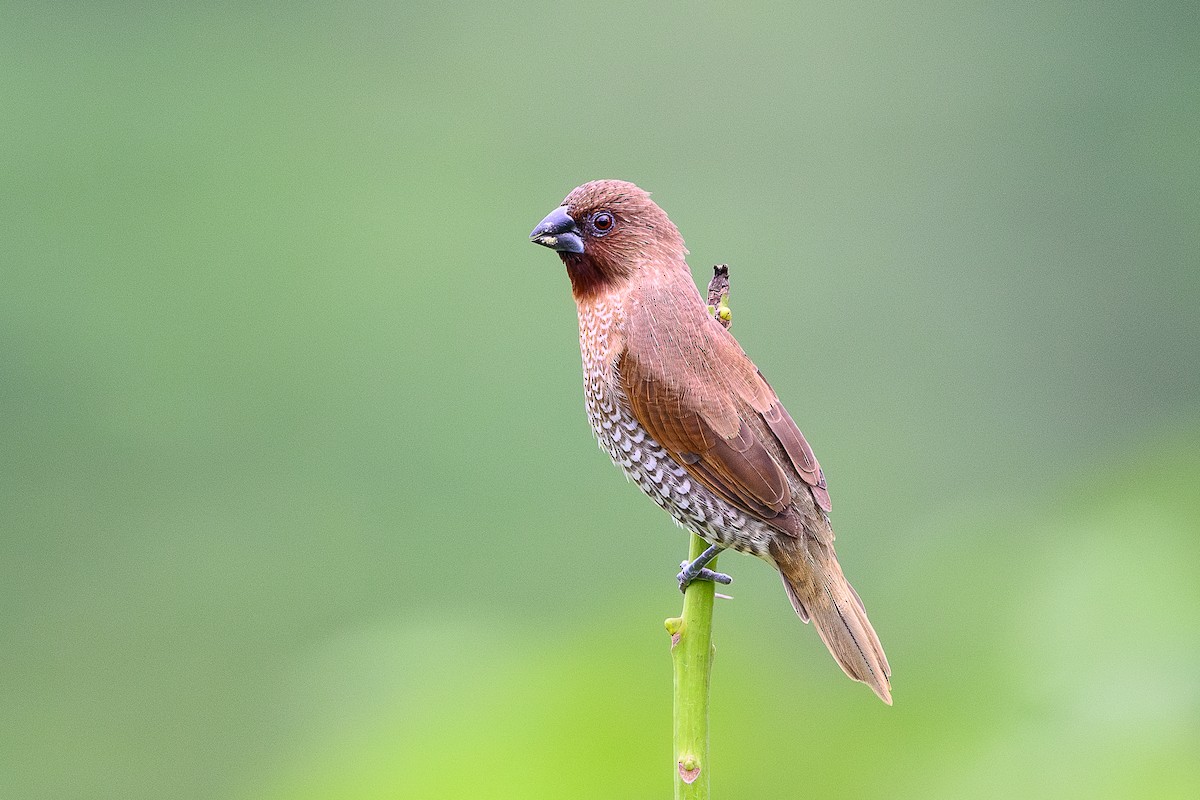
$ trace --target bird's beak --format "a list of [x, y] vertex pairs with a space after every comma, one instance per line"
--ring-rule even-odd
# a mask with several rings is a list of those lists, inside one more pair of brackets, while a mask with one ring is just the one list
[[568, 214], [565, 206], [560, 206], [544, 218], [534, 229], [530, 235], [530, 241], [560, 252], [584, 253], [584, 245], [575, 221]]

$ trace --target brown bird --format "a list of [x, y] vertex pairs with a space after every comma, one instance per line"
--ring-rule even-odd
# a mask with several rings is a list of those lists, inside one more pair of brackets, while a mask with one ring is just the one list
[[810, 447], [766, 380], [729, 332], [711, 316], [685, 261], [687, 250], [676, 227], [643, 189], [627, 181], [601, 180], [579, 186], [530, 233], [531, 240], [558, 252], [566, 268], [577, 305], [588, 420], [601, 446], [632, 481], [681, 525], [713, 545], [678, 575], [681, 589], [694, 579], [731, 580], [703, 567], [725, 547], [752, 554], [778, 568], [793, 608], [804, 622], [812, 621], [832, 655], [849, 677], [867, 684], [884, 702], [891, 704], [888, 661], [857, 594], [845, 578], [835, 555], [826, 480]]

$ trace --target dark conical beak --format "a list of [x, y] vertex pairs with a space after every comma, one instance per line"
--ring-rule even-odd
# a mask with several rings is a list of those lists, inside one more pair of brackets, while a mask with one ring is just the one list
[[575, 221], [568, 214], [565, 206], [560, 206], [544, 218], [534, 229], [529, 236], [531, 241], [556, 251], [563, 252], [580, 253], [584, 252], [584, 245]]

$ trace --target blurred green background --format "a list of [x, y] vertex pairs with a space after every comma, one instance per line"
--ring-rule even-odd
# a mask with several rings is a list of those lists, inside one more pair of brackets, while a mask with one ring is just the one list
[[730, 555], [736, 600], [717, 607], [711, 774], [719, 798], [1200, 797], [1200, 69], [1200, 19], [1194, 3], [978, 3], [734, 5], [349, 3], [0, 4], [0, 798], [657, 798], [670, 794], [670, 668], [662, 620], [681, 607], [673, 579], [686, 538], [596, 451], [583, 414], [574, 309], [560, 262], [525, 237], [576, 183], [617, 176], [648, 187], [685, 234], [700, 282], [716, 261], [732, 264], [735, 331], [813, 443], [831, 482], [842, 563], [867, 602], [894, 667], [894, 709], [844, 677], [763, 564]]

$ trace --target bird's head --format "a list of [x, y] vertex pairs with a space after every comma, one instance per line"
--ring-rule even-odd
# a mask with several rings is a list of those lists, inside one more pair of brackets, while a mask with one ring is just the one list
[[653, 266], [683, 264], [687, 251], [678, 230], [647, 192], [629, 182], [614, 180], [600, 180], [584, 184], [571, 191], [561, 205], [542, 220], [530, 234], [531, 241], [557, 251], [567, 268], [575, 297], [582, 297], [611, 288], [618, 288], [641, 269]]

